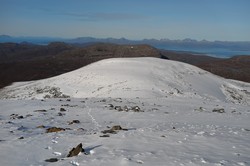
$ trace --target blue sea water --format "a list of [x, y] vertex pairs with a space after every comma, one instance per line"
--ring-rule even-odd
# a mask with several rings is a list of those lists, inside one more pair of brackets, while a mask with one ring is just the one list
[[182, 52], [187, 52], [195, 54], [202, 54], [215, 57], [224, 58], [228, 58], [239, 55], [246, 55], [250, 56], [250, 50], [240, 50], [224, 48], [206, 48], [188, 47], [182, 47], [162, 46], [155, 46], [156, 48], [173, 51]]

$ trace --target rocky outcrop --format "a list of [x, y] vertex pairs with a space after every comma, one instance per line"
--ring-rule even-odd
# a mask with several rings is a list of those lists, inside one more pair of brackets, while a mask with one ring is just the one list
[[68, 155], [67, 156], [67, 157], [71, 157], [76, 156], [81, 152], [84, 152], [84, 149], [82, 147], [82, 143], [81, 143], [78, 145], [74, 148], [73, 148], [70, 150]]
[[64, 128], [52, 127], [50, 129], [49, 127], [46, 131], [46, 133], [56, 132], [65, 131], [65, 129]]
[[110, 129], [102, 131], [103, 134], [109, 134], [107, 133], [111, 134], [115, 134], [118, 132], [116, 131], [122, 130], [127, 131], [128, 129], [123, 128], [119, 125], [116, 125], [114, 126]]

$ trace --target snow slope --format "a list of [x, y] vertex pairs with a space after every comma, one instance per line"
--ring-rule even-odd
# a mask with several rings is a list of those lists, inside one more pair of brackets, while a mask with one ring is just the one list
[[[243, 100], [248, 96], [239, 84], [232, 81], [223, 79], [219, 77], [193, 66], [179, 62], [154, 58], [129, 58], [127, 59], [111, 59], [103, 60], [77, 70], [52, 78], [31, 82], [15, 83], [15, 84], [0, 91], [1, 98], [13, 98], [30, 99], [34, 98], [39, 99], [44, 98], [55, 97], [54, 91], [58, 91], [59, 97], [63, 95], [69, 96], [74, 98], [93, 97], [115, 97], [130, 98], [141, 97], [145, 98], [160, 97], [179, 96], [189, 98], [191, 97], [224, 101], [231, 100], [238, 100], [234, 102], [242, 102], [247, 104], [248, 100]], [[240, 83], [246, 87], [244, 87], [246, 91], [250, 91], [249, 84]], [[244, 99], [239, 99], [230, 95], [239, 96], [245, 95]], [[228, 88], [233, 91], [229, 96]]]
[[[0, 91], [0, 165], [51, 165], [46, 159], [55, 158], [59, 160], [54, 165], [162, 165], [174, 166], [179, 165], [224, 165], [235, 166], [250, 165], [250, 106], [250, 84], [237, 81], [224, 79], [193, 66], [178, 62], [153, 58], [129, 58], [127, 59], [109, 59], [97, 62], [77, 70], [52, 78], [37, 81], [16, 83]], [[66, 158], [69, 151], [81, 142], [88, 155], [83, 154], [70, 158]], [[119, 125], [129, 130], [122, 130], [113, 135], [108, 133], [109, 137], [103, 137], [103, 131], [115, 125]], [[65, 131], [50, 133], [46, 133], [46, 129], [52, 127], [62, 127]], [[69, 123], [78, 119], [80, 123]], [[140, 111], [135, 111], [136, 106]]]

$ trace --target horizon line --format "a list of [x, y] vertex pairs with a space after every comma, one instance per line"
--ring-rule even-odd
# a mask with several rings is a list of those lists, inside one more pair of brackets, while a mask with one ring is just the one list
[[115, 39], [120, 40], [118, 39], [123, 39], [131, 41], [136, 41], [151, 40], [155, 40], [162, 41], [166, 40], [173, 41], [177, 41], [192, 40], [198, 42], [232, 42], [250, 42], [250, 40], [219, 40], [221, 39], [213, 40], [202, 39], [188, 38], [177, 39], [163, 38], [149, 38], [135, 39], [131, 39], [124, 37], [101, 37], [85, 36], [71, 37], [67, 37], [49, 36], [45, 36], [41, 35], [33, 36], [27, 35], [18, 36], [2, 34], [0, 37], [7, 36], [5, 37], [16, 38], [51, 38], [51, 39], [55, 38], [63, 40], [71, 40], [81, 38], [86, 38], [101, 39], [99, 40], [106, 39]]

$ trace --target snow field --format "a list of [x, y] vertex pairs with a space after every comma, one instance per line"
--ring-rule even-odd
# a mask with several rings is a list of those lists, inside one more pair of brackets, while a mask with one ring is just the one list
[[[50, 165], [45, 159], [57, 158], [55, 165], [63, 166], [70, 165], [146, 165], [167, 165], [171, 166], [182, 165], [198, 166], [203, 165], [209, 165], [246, 166], [250, 164], [250, 120], [250, 92], [250, 84], [221, 78], [187, 64], [153, 58], [130, 58], [128, 59], [109, 59], [98, 62], [72, 72], [48, 79], [30, 82], [16, 83], [0, 91], [0, 153], [1, 165]], [[81, 153], [77, 156], [69, 158], [66, 157], [69, 151], [81, 142], [86, 153]], [[119, 125], [128, 130], [122, 130], [103, 138], [103, 131], [115, 125]], [[48, 133], [45, 130], [51, 127], [61, 127], [64, 131]], [[138, 106], [141, 111], [137, 112], [130, 108]]]

